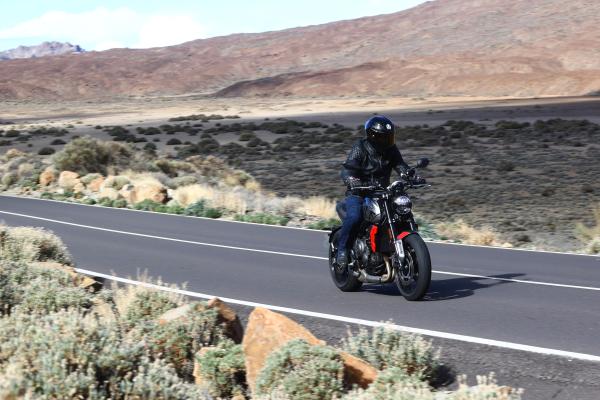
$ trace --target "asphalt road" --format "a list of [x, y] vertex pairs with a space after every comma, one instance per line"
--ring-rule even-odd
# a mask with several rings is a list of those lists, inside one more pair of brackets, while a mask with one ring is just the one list
[[[330, 279], [326, 259], [326, 234], [321, 232], [175, 216], [29, 199], [0, 196], [0, 220], [11, 226], [43, 226], [57, 233], [68, 246], [79, 267], [102, 273], [135, 277], [140, 270], [171, 283], [187, 282], [187, 290], [236, 299], [371, 321], [390, 321], [399, 325], [431, 331], [472, 337], [600, 357], [600, 319], [600, 258], [596, 257], [429, 243], [435, 273], [429, 292], [423, 302], [406, 302], [393, 286], [367, 285], [358, 293], [344, 293], [337, 290]], [[527, 352], [525, 359], [532, 359], [538, 356]]]

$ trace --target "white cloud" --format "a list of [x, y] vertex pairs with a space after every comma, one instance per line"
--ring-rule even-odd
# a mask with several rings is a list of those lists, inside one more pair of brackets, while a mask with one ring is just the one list
[[126, 7], [111, 9], [100, 7], [93, 10], [79, 13], [70, 13], [59, 11], [48, 12], [38, 17], [15, 25], [0, 31], [0, 39], [39, 38], [40, 41], [49, 40], [69, 41], [74, 44], [79, 44], [87, 50], [102, 50], [118, 47], [130, 47], [141, 48], [173, 45], [205, 36], [205, 31], [202, 26], [189, 15], [163, 15], [141, 14]]

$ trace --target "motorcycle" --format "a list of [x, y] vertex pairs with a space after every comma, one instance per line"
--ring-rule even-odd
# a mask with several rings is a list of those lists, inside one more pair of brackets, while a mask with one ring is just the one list
[[[364, 219], [349, 239], [347, 268], [336, 264], [337, 244], [341, 227], [334, 228], [329, 235], [329, 267], [334, 284], [341, 290], [347, 292], [358, 290], [364, 284], [386, 284], [394, 282], [403, 297], [410, 301], [420, 300], [427, 292], [431, 279], [431, 258], [426, 244], [419, 234], [417, 224], [412, 213], [412, 202], [406, 191], [411, 190], [431, 186], [415, 183], [415, 168], [425, 168], [429, 163], [429, 159], [423, 158], [417, 162], [416, 167], [401, 175], [401, 179], [386, 187], [375, 185], [352, 188], [369, 193], [364, 199], [362, 214]], [[345, 216], [345, 205], [341, 201], [335, 208], [343, 221]]]

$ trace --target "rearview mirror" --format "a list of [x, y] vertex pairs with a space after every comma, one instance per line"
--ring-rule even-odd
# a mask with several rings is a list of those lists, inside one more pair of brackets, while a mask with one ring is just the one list
[[416, 166], [418, 168], [426, 168], [429, 164], [429, 159], [427, 158], [422, 158], [418, 160]]

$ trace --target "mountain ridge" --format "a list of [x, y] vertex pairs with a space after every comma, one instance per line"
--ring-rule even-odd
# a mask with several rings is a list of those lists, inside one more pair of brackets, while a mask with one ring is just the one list
[[401, 12], [290, 29], [252, 34], [244, 33], [192, 41], [169, 47], [146, 49], [115, 49], [102, 52], [83, 53], [76, 58], [61, 56], [34, 59], [5, 61], [0, 66], [0, 99], [75, 99], [198, 93], [229, 97], [253, 97], [292, 96], [296, 97], [381, 96], [459, 96], [522, 97], [582, 95], [600, 90], [600, 25], [600, 2], [589, 0], [574, 0], [568, 3], [555, 0], [505, 0], [501, 3], [494, 0], [435, 0]]

